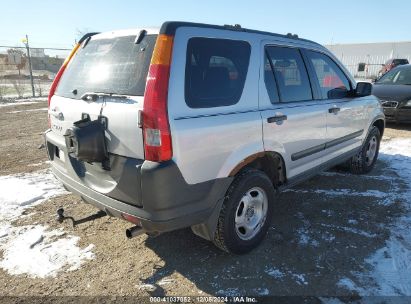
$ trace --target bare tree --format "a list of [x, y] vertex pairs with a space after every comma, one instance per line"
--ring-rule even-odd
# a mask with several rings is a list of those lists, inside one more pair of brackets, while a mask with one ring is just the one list
[[[8, 49], [7, 52], [9, 55], [13, 55], [18, 56], [21, 58], [20, 63], [16, 64], [15, 64], [17, 68], [20, 76], [21, 74], [21, 70], [25, 68], [27, 61], [27, 57], [25, 53], [22, 50], [18, 49]], [[10, 64], [14, 64], [15, 63], [8, 63]]]
[[36, 94], [36, 95], [41, 97], [42, 96], [42, 92], [41, 79], [37, 78], [38, 79], [35, 79], [34, 83]]
[[16, 78], [14, 79], [10, 79], [10, 81], [17, 94], [19, 98], [23, 97], [24, 92], [25, 90], [25, 86], [24, 81], [20, 78]]
[[4, 96], [5, 94], [6, 96], [7, 89], [6, 82], [4, 78], [0, 77], [0, 100], [2, 100]]

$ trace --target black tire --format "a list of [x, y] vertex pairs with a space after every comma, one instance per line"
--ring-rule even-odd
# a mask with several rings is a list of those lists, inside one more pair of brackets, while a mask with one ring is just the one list
[[[227, 191], [226, 196], [221, 209], [214, 237], [214, 244], [221, 249], [229, 253], [242, 254], [247, 253], [259, 245], [265, 236], [269, 227], [270, 227], [273, 213], [275, 193], [275, 190], [272, 183], [265, 173], [261, 171], [253, 169], [249, 169], [239, 173], [234, 180]], [[250, 239], [240, 239], [241, 231], [236, 225], [236, 219], [242, 203], [245, 209], [243, 200], [247, 193], [253, 196], [253, 192], [257, 193], [267, 199], [266, 208], [264, 221], [260, 220], [260, 224], [255, 226], [259, 228], [254, 230], [248, 230], [256, 234], [252, 235]], [[250, 207], [253, 209], [251, 218], [259, 211], [254, 211], [254, 207]], [[242, 210], [244, 218], [247, 218], [247, 211]], [[247, 221], [251, 219], [249, 217]], [[252, 191], [254, 189], [258, 190]]]
[[[378, 156], [380, 144], [381, 136], [378, 128], [374, 126], [369, 133], [363, 145], [357, 155], [354, 156], [348, 161], [349, 171], [354, 174], [365, 174], [370, 172], [374, 167]], [[368, 157], [367, 152], [371, 145], [376, 144], [375, 150], [376, 148], [375, 153], [372, 160]], [[375, 138], [375, 143], [374, 141]]]

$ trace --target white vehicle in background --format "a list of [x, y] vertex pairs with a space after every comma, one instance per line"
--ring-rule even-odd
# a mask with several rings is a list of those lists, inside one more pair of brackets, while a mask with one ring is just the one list
[[67, 189], [109, 214], [132, 222], [135, 226], [127, 230], [128, 238], [143, 233], [152, 235], [190, 226], [194, 233], [213, 242], [224, 251], [243, 254], [257, 246], [265, 236], [276, 208], [276, 190], [285, 189], [337, 164], [347, 163], [353, 173], [368, 173], [377, 161], [380, 140], [385, 126], [383, 111], [376, 97], [371, 96], [371, 83], [355, 83], [351, 75], [325, 47], [293, 35], [282, 35], [245, 29], [238, 26], [219, 26], [180, 22], [165, 22], [159, 30], [139, 29], [86, 35], [68, 58], [54, 81], [49, 98], [50, 129], [46, 132], [46, 144], [53, 171]]

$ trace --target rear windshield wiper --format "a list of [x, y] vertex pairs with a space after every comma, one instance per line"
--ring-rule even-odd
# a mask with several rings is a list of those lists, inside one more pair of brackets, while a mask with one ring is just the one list
[[86, 92], [88, 93], [84, 93], [81, 97], [82, 100], [90, 102], [94, 102], [98, 100], [98, 98], [102, 97], [106, 97], [122, 99], [127, 99], [128, 97], [129, 96], [113, 93], [95, 92]]

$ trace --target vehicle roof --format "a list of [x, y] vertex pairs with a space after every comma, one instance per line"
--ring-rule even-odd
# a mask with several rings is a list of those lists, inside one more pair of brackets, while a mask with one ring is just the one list
[[388, 60], [387, 59], [386, 63], [390, 63], [397, 60], [407, 61], [408, 63], [408, 59], [404, 58], [392, 58]]
[[148, 36], [149, 35], [154, 34], [158, 34], [161, 28], [157, 27], [148, 27], [146, 28], [142, 28], [126, 29], [110, 31], [99, 33], [93, 35], [93, 39], [104, 39], [116, 37], [127, 36], [133, 35], [137, 35], [139, 34], [141, 30], [145, 30]]
[[403, 65], [399, 65], [397, 66], [393, 69], [390, 71], [394, 70], [409, 69], [411, 69], [411, 64], [405, 64]]
[[99, 33], [93, 33], [93, 39], [103, 39], [131, 35], [137, 35], [141, 30], [145, 30], [149, 34], [160, 34], [175, 35], [176, 30], [180, 27], [194, 27], [215, 29], [232, 31], [263, 35], [267, 36], [294, 40], [312, 44], [324, 48], [321, 44], [304, 38], [300, 38], [296, 35], [290, 33], [285, 35], [281, 34], [244, 28], [238, 25], [218, 25], [198, 23], [191, 22], [173, 21], [167, 21], [162, 24], [161, 28], [155, 27], [128, 29], [110, 31]]
[[288, 39], [292, 39], [310, 43], [321, 46], [323, 46], [318, 43], [307, 39], [300, 38], [296, 35], [290, 33], [285, 35], [281, 34], [264, 31], [262, 31], [251, 29], [243, 28], [239, 25], [217, 25], [198, 23], [191, 22], [173, 21], [164, 22], [160, 29], [160, 34], [174, 35], [178, 27], [194, 27], [215, 29], [236, 31], [237, 32], [242, 32], [258, 34], [262, 35], [273, 36]]

